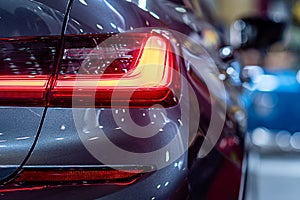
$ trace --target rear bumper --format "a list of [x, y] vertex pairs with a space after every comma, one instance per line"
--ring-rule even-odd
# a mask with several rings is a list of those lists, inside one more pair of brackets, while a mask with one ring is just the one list
[[[48, 108], [38, 141], [29, 159], [20, 171], [30, 169], [42, 169], [49, 168], [58, 170], [80, 168], [89, 168], [89, 166], [96, 168], [111, 166], [125, 167], [148, 166], [147, 170], [142, 175], [130, 180], [116, 180], [93, 182], [88, 181], [66, 182], [39, 182], [17, 185], [13, 181], [4, 186], [0, 187], [1, 199], [60, 199], [64, 198], [71, 199], [167, 199], [175, 198], [184, 199], [187, 195], [187, 151], [188, 133], [182, 131], [183, 124], [177, 120], [180, 113], [175, 107], [164, 112], [158, 109], [135, 109], [127, 110], [123, 109], [55, 108]], [[126, 112], [130, 112], [134, 122], [144, 129], [140, 133], [126, 134], [126, 123]], [[158, 133], [152, 135], [147, 129], [158, 129]], [[120, 154], [116, 151], [114, 149], [120, 150]], [[150, 124], [151, 128], [145, 126]], [[120, 127], [121, 122], [124, 126]]]
[[21, 190], [17, 187], [2, 189], [1, 195], [1, 199], [5, 200], [28, 199], [44, 199], [48, 200], [61, 199], [65, 198], [68, 199], [113, 199], [115, 200], [120, 199], [172, 199], [176, 197], [176, 199], [184, 199], [188, 196], [187, 189], [187, 182], [186, 178], [187, 174], [187, 169], [182, 165], [184, 158], [182, 158], [168, 167], [151, 173], [148, 173], [138, 179], [136, 182], [123, 184], [119, 183], [103, 184], [84, 184], [56, 185], [41, 185], [26, 187]]

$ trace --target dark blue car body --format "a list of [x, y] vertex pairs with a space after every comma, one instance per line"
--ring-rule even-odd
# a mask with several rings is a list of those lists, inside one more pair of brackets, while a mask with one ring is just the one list
[[[99, 39], [97, 35], [112, 35], [141, 28], [150, 28], [162, 35], [167, 28], [195, 38], [206, 51], [205, 56], [211, 55], [215, 63], [222, 63], [217, 57], [217, 31], [203, 19], [199, 19], [184, 5], [165, 0], [138, 1], [112, 0], [38, 0], [34, 1], [20, 0], [0, 1], [0, 103], [0, 199], [106, 199], [238, 199], [242, 180], [244, 122], [244, 112], [238, 98], [238, 93], [230, 80], [223, 80], [226, 90], [226, 99], [219, 98], [205, 86], [205, 78], [196, 73], [185, 58], [175, 56], [181, 74], [191, 86], [186, 88], [181, 81], [180, 102], [170, 106], [149, 108], [141, 106], [125, 108], [121, 107], [98, 106], [94, 108], [83, 106], [72, 106], [69, 102], [57, 101], [53, 99], [57, 74], [62, 75], [68, 74], [68, 70], [61, 67], [65, 61], [69, 46], [85, 49], [83, 37], [91, 41]], [[210, 127], [213, 107], [217, 110], [216, 123], [225, 119], [219, 137], [216, 132], [216, 143], [208, 154], [203, 157], [199, 156], [202, 143], [211, 139], [205, 136]], [[123, 129], [130, 129], [131, 125], [124, 119], [128, 112], [136, 124], [143, 128], [151, 124], [162, 127], [157, 135], [150, 137], [136, 137], [136, 134], [147, 134], [148, 129], [141, 129], [129, 135]], [[43, 82], [46, 92], [41, 94], [41, 99], [36, 100], [34, 95], [26, 100], [27, 85], [21, 85], [24, 80], [33, 85]], [[197, 57], [194, 47], [179, 40], [177, 48]], [[129, 159], [114, 149], [115, 145], [134, 157]], [[208, 75], [217, 83], [220, 79], [218, 73]], [[144, 155], [144, 162], [139, 163], [140, 159], [134, 160], [135, 155]], [[167, 164], [162, 167], [154, 165], [156, 160]], [[187, 116], [183, 117], [182, 106], [187, 106]], [[8, 89], [3, 86], [13, 81], [15, 76], [16, 81]], [[227, 106], [226, 113], [221, 113], [223, 103]], [[224, 63], [219, 66], [221, 72]], [[102, 178], [96, 178], [100, 173]], [[87, 178], [82, 180], [80, 175]], [[99, 136], [98, 132], [105, 133]]]

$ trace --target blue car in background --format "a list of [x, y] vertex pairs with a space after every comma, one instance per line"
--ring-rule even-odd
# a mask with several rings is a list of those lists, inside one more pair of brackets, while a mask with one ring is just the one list
[[300, 93], [299, 74], [292, 70], [283, 70], [274, 72], [268, 71], [263, 71], [263, 74], [259, 75], [253, 79], [253, 83], [251, 83], [250, 90], [247, 90], [245, 94], [246, 98], [246, 102], [248, 113], [248, 129], [249, 131], [253, 130], [258, 127], [264, 127], [274, 131], [278, 130], [285, 130], [291, 132], [296, 132], [300, 130], [299, 124], [300, 116], [300, 104], [297, 103], [300, 97]]
[[295, 42], [299, 36], [294, 32], [295, 28], [286, 22], [280, 21], [264, 16], [249, 16], [240, 19], [234, 22], [231, 29], [231, 43], [238, 51], [243, 68], [242, 79], [248, 79], [243, 85], [245, 89], [243, 97], [248, 111], [248, 129], [250, 132], [259, 127], [263, 127], [272, 130], [286, 130], [294, 133], [300, 129], [298, 124], [300, 107], [297, 103], [300, 96], [299, 73], [297, 73], [297, 49], [295, 49]]

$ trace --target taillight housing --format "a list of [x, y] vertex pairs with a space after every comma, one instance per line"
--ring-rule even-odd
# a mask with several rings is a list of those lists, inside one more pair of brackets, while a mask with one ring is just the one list
[[66, 35], [64, 39], [63, 52], [61, 62], [56, 65], [54, 56], [58, 56], [59, 37], [31, 37], [5, 38], [0, 40], [0, 46], [3, 51], [0, 54], [0, 95], [0, 105], [15, 106], [37, 106], [70, 107], [150, 107], [157, 104], [161, 106], [168, 107], [176, 105], [179, 101], [180, 79], [177, 57], [174, 51], [174, 47], [167, 35], [153, 31], [148, 33], [134, 33], [79, 35]]
[[[68, 36], [66, 38], [66, 43], [63, 58], [56, 78], [50, 92], [50, 97], [49, 106], [59, 106], [88, 107], [92, 106], [99, 107], [125, 106], [136, 107], [149, 107], [158, 104], [167, 107], [175, 105], [178, 103], [177, 93], [179, 89], [178, 66], [177, 67], [171, 44], [168, 39], [159, 34], [149, 33], [124, 33], [126, 34], [113, 35], [108, 38], [98, 35]], [[79, 40], [74, 41], [75, 38]]]

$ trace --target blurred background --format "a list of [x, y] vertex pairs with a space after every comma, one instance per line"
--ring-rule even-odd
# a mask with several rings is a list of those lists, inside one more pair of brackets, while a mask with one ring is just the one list
[[247, 180], [245, 188], [245, 200], [251, 200], [270, 199], [275, 200], [280, 199], [299, 200], [300, 194], [300, 184], [300, 70], [300, 0], [213, 0], [209, 2], [210, 8], [217, 19], [216, 24], [235, 50], [236, 57], [240, 62], [243, 73], [243, 78], [247, 79], [243, 84], [243, 101], [247, 108], [248, 118], [247, 152], [248, 158]]
[[[292, 20], [294, 12], [299, 12], [299, 4], [297, 0], [225, 0], [227, 1], [221, 0], [203, 0], [210, 2], [211, 6], [216, 9], [216, 13], [224, 22], [228, 27], [235, 20], [243, 16], [256, 15], [267, 15], [276, 18], [276, 20]], [[198, 1], [194, 0], [192, 1]]]

